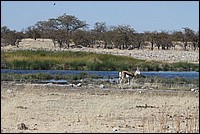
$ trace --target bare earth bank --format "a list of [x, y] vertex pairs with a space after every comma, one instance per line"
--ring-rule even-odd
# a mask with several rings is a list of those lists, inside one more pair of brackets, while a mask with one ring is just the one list
[[34, 86], [30, 84], [21, 86], [10, 86], [7, 84], [1, 84], [1, 132], [65, 132], [140, 132], [138, 133], [147, 132], [199, 132], [199, 94], [195, 92], [168, 92], [134, 91], [111, 89], [76, 88], [49, 86]]

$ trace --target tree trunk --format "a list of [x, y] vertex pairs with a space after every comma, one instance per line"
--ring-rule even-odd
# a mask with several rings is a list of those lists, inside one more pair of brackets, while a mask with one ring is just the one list
[[153, 47], [154, 43], [152, 41], [151, 43], [151, 50], [153, 50]]
[[187, 43], [186, 41], [184, 44], [184, 50], [186, 50], [188, 44]]
[[56, 47], [56, 43], [55, 39], [52, 39], [55, 49]]

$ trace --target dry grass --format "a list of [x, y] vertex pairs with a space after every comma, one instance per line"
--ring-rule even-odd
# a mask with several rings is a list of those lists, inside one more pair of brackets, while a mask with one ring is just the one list
[[[110, 90], [102, 89], [95, 89], [59, 87], [49, 85], [47, 86], [35, 86], [31, 85], [15, 86], [11, 86], [7, 84], [1, 84], [1, 131], [6, 132], [140, 132], [138, 133], [148, 132], [199, 132], [199, 94], [194, 92], [143, 92], [114, 89]], [[22, 123], [24, 123], [28, 129], [24, 130], [20, 130], [17, 126]]]

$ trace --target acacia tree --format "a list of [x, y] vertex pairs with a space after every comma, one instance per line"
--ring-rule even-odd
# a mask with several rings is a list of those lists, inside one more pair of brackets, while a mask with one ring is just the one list
[[[56, 41], [60, 40], [60, 36], [62, 36], [57, 34], [64, 34], [60, 31], [57, 30], [59, 30], [57, 21], [55, 19], [51, 18], [51, 19], [46, 20], [48, 21], [40, 21], [35, 24], [38, 29], [39, 29], [42, 34], [43, 39], [44, 38], [48, 38], [52, 39], [54, 46], [55, 48], [56, 44]], [[61, 47], [63, 43], [59, 43], [60, 48]]]
[[77, 47], [80, 45], [86, 47], [91, 47], [93, 42], [93, 37], [92, 39], [91, 32], [90, 31], [82, 30], [77, 30], [74, 32], [73, 33], [72, 37], [73, 41]]
[[54, 25], [53, 24], [51, 19], [47, 20], [49, 21], [39, 21], [34, 25], [40, 30], [41, 34], [41, 37], [44, 38], [50, 38], [50, 35], [53, 34], [49, 31], [54, 31], [55, 29]]
[[160, 33], [156, 33], [156, 40], [155, 38], [156, 45], [158, 48], [159, 50], [161, 46], [162, 50], [166, 50], [167, 49], [168, 50], [172, 45], [172, 39], [169, 34], [169, 33], [165, 31], [161, 31]]
[[148, 32], [144, 32], [145, 40], [146, 41], [150, 42], [151, 44], [151, 50], [155, 49], [154, 48], [154, 44], [156, 43], [156, 35], [157, 31], [150, 32], [146, 31]]
[[64, 14], [56, 18], [47, 19], [49, 20], [47, 21], [40, 21], [35, 24], [38, 29], [40, 29], [40, 30], [43, 35], [43, 37], [47, 37], [53, 40], [54, 46], [56, 45], [56, 41], [58, 42], [60, 47], [64, 47], [65, 46], [69, 47], [69, 45], [73, 32], [79, 29], [83, 29], [87, 27], [88, 23], [87, 25], [85, 21], [82, 21], [80, 20], [74, 16], [65, 14]]
[[118, 47], [115, 43], [115, 32], [111, 30], [106, 31], [103, 35], [104, 47], [102, 48], [117, 48]]
[[173, 43], [173, 47], [175, 48], [177, 42], [182, 42], [183, 40], [183, 33], [180, 31], [173, 31], [172, 34], [172, 40], [176, 43]]
[[145, 42], [145, 38], [143, 33], [134, 33], [133, 39], [134, 47], [135, 48], [139, 49], [143, 49], [144, 46], [143, 46]]
[[31, 38], [35, 40], [40, 37], [41, 37], [41, 34], [39, 29], [35, 26], [30, 26], [26, 28], [25, 32], [26, 32], [25, 36], [27, 37], [25, 38]]
[[199, 30], [198, 30], [195, 35], [193, 39], [194, 50], [196, 50], [198, 48], [199, 50]]
[[163, 38], [161, 38], [163, 43], [162, 44], [162, 49], [165, 50], [165, 49], [168, 50], [172, 47], [172, 37], [170, 33], [171, 32], [166, 31], [162, 31], [161, 33], [161, 37]]
[[105, 22], [96, 22], [94, 25], [94, 31], [95, 31], [99, 33], [103, 33], [107, 31], [108, 31], [108, 27], [107, 27]]
[[9, 43], [9, 41], [5, 38], [7, 38], [7, 34], [11, 31], [7, 26], [3, 26], [2, 28], [1, 26], [1, 45], [8, 45]]
[[17, 37], [17, 32], [14, 30], [9, 32], [5, 35], [5, 38], [8, 44], [11, 44], [12, 46], [16, 45]]
[[70, 37], [73, 33], [75, 31], [79, 29], [83, 29], [87, 27], [89, 25], [85, 23], [87, 22], [79, 20], [77, 17], [71, 15], [67, 15], [66, 13], [62, 15], [55, 19], [57, 22], [59, 30], [60, 29], [65, 31], [66, 33], [65, 32], [66, 36], [66, 39], [64, 41], [69, 48], [70, 38], [72, 37]]
[[64, 15], [60, 16], [57, 18], [56, 19], [58, 23], [59, 28], [62, 29], [66, 30], [68, 32], [72, 32], [78, 29], [82, 29], [87, 27], [89, 25], [85, 23], [87, 22], [79, 20], [78, 18], [72, 15], [66, 15], [66, 12]]
[[17, 45], [18, 48], [19, 43], [23, 37], [24, 37], [23, 32], [18, 32], [15, 30], [10, 30], [7, 26], [3, 26], [2, 28], [1, 26], [1, 37], [3, 42], [0, 44], [5, 45], [9, 45], [9, 44], [13, 46], [16, 45]]
[[6, 34], [11, 31], [7, 26], [3, 26], [2, 28], [1, 26], [1, 37], [2, 37]]
[[120, 49], [127, 49], [131, 44], [131, 35], [136, 31], [128, 25], [118, 25], [120, 26], [115, 26], [111, 27], [111, 30], [114, 35], [114, 40], [113, 38], [114, 42], [114, 46], [115, 45]]
[[102, 45], [102, 42], [103, 40], [104, 46], [107, 46], [106, 42], [107, 43], [105, 39], [105, 34], [108, 30], [108, 29], [105, 22], [96, 22], [94, 25], [94, 30], [93, 28], [92, 33], [95, 39], [95, 43], [99, 44], [99, 42], [101, 42], [100, 45]]
[[188, 45], [188, 42], [192, 42], [195, 36], [195, 32], [191, 29], [186, 27], [184, 28], [182, 29], [184, 29], [183, 32], [183, 37], [182, 37], [184, 45], [184, 50], [186, 50]]

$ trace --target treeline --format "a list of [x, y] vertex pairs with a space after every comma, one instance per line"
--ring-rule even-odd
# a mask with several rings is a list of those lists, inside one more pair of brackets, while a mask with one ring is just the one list
[[191, 29], [186, 27], [181, 31], [171, 31], [171, 32], [163, 30], [159, 31], [152, 31], [154, 32], [147, 31], [143, 33], [139, 33], [133, 29], [130, 25], [107, 26], [105, 22], [96, 22], [93, 29], [89, 30], [88, 28], [89, 24], [88, 25], [85, 21], [79, 20], [76, 16], [64, 14], [56, 18], [51, 18], [46, 21], [39, 21], [34, 25], [28, 27], [20, 32], [18, 32], [15, 30], [11, 30], [6, 26], [1, 27], [1, 45], [9, 45], [9, 44], [18, 46], [20, 41], [25, 38], [31, 38], [36, 40], [38, 38], [45, 38], [52, 39], [55, 47], [58, 44], [60, 48], [70, 48], [72, 43], [74, 47], [84, 46], [85, 47], [98, 47], [112, 49], [112, 48], [125, 49], [142, 49], [146, 46], [150, 46], [151, 51], [155, 48], [164, 50], [175, 49], [176, 45], [181, 46], [183, 50], [187, 50], [190, 46], [194, 50], [199, 49], [199, 30], [196, 32]]

